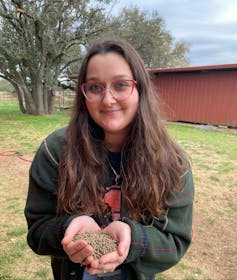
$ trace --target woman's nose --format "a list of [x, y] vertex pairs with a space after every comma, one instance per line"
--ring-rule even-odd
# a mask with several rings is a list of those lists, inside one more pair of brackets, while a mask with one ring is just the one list
[[108, 104], [112, 103], [116, 102], [116, 101], [113, 96], [112, 92], [110, 88], [105, 88], [104, 93], [102, 100], [103, 103], [110, 103]]

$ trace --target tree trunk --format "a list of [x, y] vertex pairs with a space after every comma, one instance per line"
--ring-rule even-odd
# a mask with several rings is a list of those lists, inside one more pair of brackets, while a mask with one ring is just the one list
[[53, 91], [51, 88], [48, 92], [48, 101], [47, 99], [48, 105], [48, 109], [50, 115], [53, 111], [53, 95], [54, 97]]
[[20, 89], [17, 84], [13, 83], [11, 84], [14, 86], [17, 96], [20, 110], [24, 115], [26, 112], [26, 110], [24, 104], [24, 95], [22, 91]]
[[41, 115], [50, 114], [52, 111], [52, 91], [47, 88], [43, 86], [40, 85], [32, 89], [32, 93], [29, 97], [28, 93], [30, 92], [24, 92], [24, 96], [26, 108], [26, 113], [32, 115]]
[[41, 115], [45, 114], [44, 104], [44, 100], [43, 95], [44, 95], [43, 90], [43, 86], [40, 78], [38, 77], [39, 78], [35, 79], [35, 84], [32, 90], [32, 96], [37, 109], [37, 115]]
[[44, 86], [43, 89], [43, 101], [44, 109], [46, 114], [49, 113], [48, 110], [48, 97], [47, 99], [48, 94], [48, 90], [46, 86]]

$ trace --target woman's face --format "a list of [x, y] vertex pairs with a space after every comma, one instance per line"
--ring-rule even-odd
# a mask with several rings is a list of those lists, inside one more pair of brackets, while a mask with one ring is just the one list
[[125, 59], [120, 55], [114, 52], [102, 54], [98, 54], [92, 57], [88, 64], [86, 75], [86, 83], [103, 85], [105, 88], [104, 94], [100, 100], [95, 102], [91, 102], [86, 99], [86, 106], [91, 117], [105, 132], [105, 136], [112, 135], [120, 136], [124, 135], [126, 136], [129, 129], [129, 126], [133, 119], [137, 111], [139, 102], [139, 95], [135, 84], [131, 95], [121, 100], [116, 99], [111, 93], [110, 87], [116, 90], [118, 84], [118, 88], [124, 85], [119, 82], [125, 80], [133, 80], [134, 78], [130, 68]]

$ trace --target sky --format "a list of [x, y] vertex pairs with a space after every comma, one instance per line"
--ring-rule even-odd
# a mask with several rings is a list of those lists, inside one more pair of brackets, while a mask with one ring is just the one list
[[185, 41], [189, 43], [190, 48], [190, 52], [187, 56], [190, 61], [190, 66], [216, 65], [221, 64], [237, 63], [237, 0], [118, 0], [118, 2], [114, 8], [119, 11], [122, 7], [133, 7], [135, 6], [150, 13], [154, 10], [156, 10], [164, 21], [166, 30], [171, 34], [176, 41]]

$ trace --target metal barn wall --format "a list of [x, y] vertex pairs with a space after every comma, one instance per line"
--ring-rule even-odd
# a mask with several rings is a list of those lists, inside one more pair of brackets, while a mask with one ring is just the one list
[[153, 77], [155, 86], [162, 103], [162, 109], [164, 118], [171, 121], [180, 121], [218, 125], [221, 125], [237, 127], [237, 69], [234, 71], [205, 71], [175, 72], [177, 73], [163, 72], [155, 73]]

